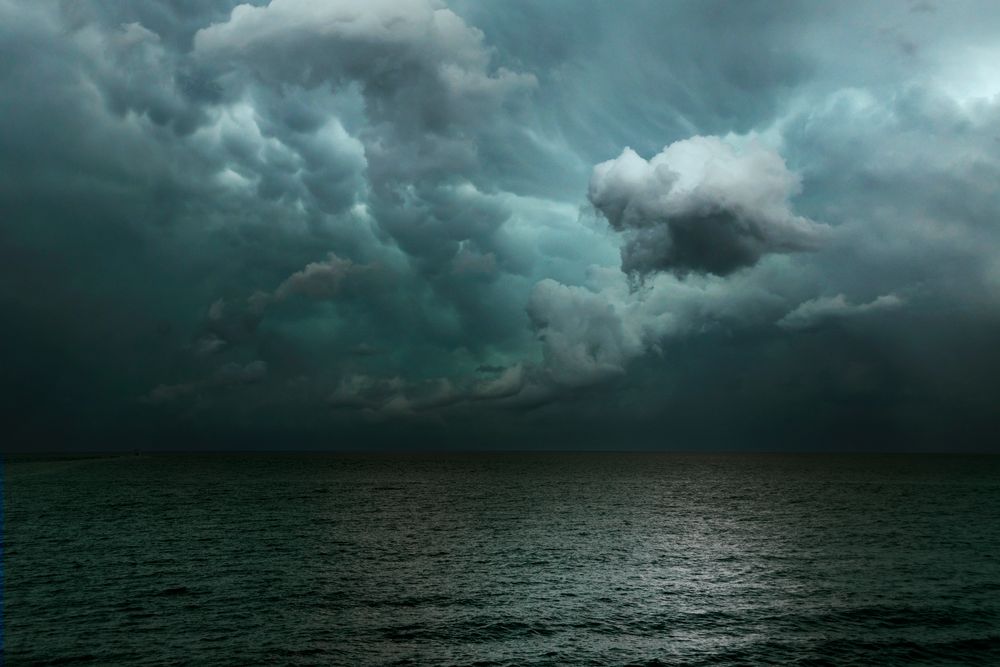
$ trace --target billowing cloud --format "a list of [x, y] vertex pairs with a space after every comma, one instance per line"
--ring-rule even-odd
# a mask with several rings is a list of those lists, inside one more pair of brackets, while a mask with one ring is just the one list
[[537, 283], [528, 304], [528, 311], [542, 345], [543, 359], [532, 379], [551, 388], [553, 397], [559, 397], [559, 389], [569, 390], [588, 387], [625, 376], [634, 360], [647, 355], [661, 355], [664, 349], [687, 338], [718, 332], [749, 330], [763, 326], [769, 318], [781, 312], [784, 299], [772, 291], [765, 278], [733, 286], [724, 279], [712, 276], [698, 276], [681, 279], [670, 274], [651, 277], [641, 289], [635, 289], [621, 272], [593, 267], [588, 285], [566, 285], [550, 280]]
[[774, 4], [706, 2], [609, 4], [582, 0], [471, 2], [464, 0], [239, 0], [30, 3], [0, 0], [0, 307], [6, 315], [0, 331], [0, 405], [19, 443], [141, 441], [274, 444], [300, 438], [328, 447], [330, 433], [360, 433], [360, 442], [485, 443], [498, 447], [630, 443], [688, 448], [700, 442], [774, 444], [862, 437], [875, 443], [931, 442], [935, 434], [994, 432], [1000, 322], [999, 201], [1000, 80], [995, 75], [1000, 11], [988, 2], [941, 3], [932, 16], [907, 3]]
[[342, 377], [335, 389], [326, 399], [326, 404], [335, 409], [362, 409], [370, 416], [385, 418], [404, 416], [415, 416], [448, 408], [473, 404], [485, 404], [504, 407], [522, 405], [526, 400], [535, 403], [551, 400], [551, 391], [537, 382], [538, 369], [519, 363], [496, 371], [493, 377], [479, 378], [467, 376], [454, 379], [441, 377], [409, 382], [398, 376], [382, 377], [360, 374], [353, 374]]
[[436, 263], [454, 256], [463, 240], [489, 245], [489, 236], [510, 213], [483, 195], [472, 182], [478, 179], [480, 146], [503, 106], [514, 97], [535, 87], [533, 75], [491, 66], [491, 52], [484, 43], [483, 34], [442, 4], [428, 0], [360, 2], [352, 0], [319, 3], [302, 0], [275, 0], [266, 6], [238, 5], [227, 20], [202, 29], [194, 37], [194, 59], [211, 69], [230, 67], [249, 72], [282, 99], [279, 107], [287, 106], [288, 89], [323, 89], [341, 93], [359, 92], [368, 124], [358, 135], [364, 146], [372, 209], [380, 229], [389, 233], [409, 254]]
[[542, 341], [546, 364], [556, 382], [572, 386], [587, 385], [623, 373], [627, 362], [645, 349], [641, 334], [624, 317], [619, 304], [608, 298], [606, 294], [596, 293], [584, 287], [568, 286], [549, 280], [538, 283], [527, 308]]
[[673, 143], [648, 161], [627, 147], [618, 158], [595, 165], [587, 197], [616, 230], [624, 232], [626, 238], [622, 253], [622, 270], [643, 275], [656, 271], [671, 271], [680, 275], [691, 272], [725, 275], [755, 264], [765, 254], [814, 250], [821, 244], [825, 230], [821, 225], [791, 212], [789, 199], [800, 190], [800, 182], [777, 153], [754, 141], [738, 147], [717, 137], [697, 137]]
[[854, 304], [850, 303], [842, 293], [831, 297], [819, 297], [802, 303], [779, 320], [777, 324], [781, 327], [788, 329], [806, 329], [831, 320], [854, 317], [871, 312], [897, 309], [904, 304], [904, 300], [893, 294], [882, 295], [868, 303]]
[[258, 292], [249, 298], [254, 309], [261, 310], [269, 304], [281, 302], [296, 296], [300, 296], [315, 300], [332, 300], [347, 292], [356, 292], [376, 283], [388, 282], [392, 276], [379, 264], [358, 264], [350, 260], [341, 258], [334, 253], [330, 253], [326, 260], [307, 264], [302, 270], [296, 272], [283, 281], [272, 293]]
[[483, 35], [448, 8], [430, 0], [378, 0], [363, 2], [340, 0], [319, 3], [308, 0], [274, 0], [266, 6], [240, 5], [234, 8], [228, 20], [205, 28], [194, 36], [196, 57], [213, 64], [230, 59], [246, 62], [254, 73], [278, 85], [296, 84], [307, 88], [325, 85], [359, 84], [374, 119], [404, 126], [407, 131], [446, 129], [450, 123], [464, 122], [496, 104], [510, 92], [535, 83], [532, 76], [503, 69], [489, 70], [490, 53], [483, 44]]
[[269, 308], [297, 297], [313, 301], [332, 302], [342, 298], [346, 299], [362, 297], [371, 291], [385, 288], [393, 282], [393, 275], [384, 267], [378, 264], [360, 264], [339, 257], [333, 252], [324, 260], [310, 263], [284, 280], [272, 291], [259, 290], [244, 299], [230, 301], [216, 299], [207, 310], [205, 325], [206, 332], [194, 344], [195, 350], [201, 353], [212, 353], [222, 349], [228, 343], [245, 341], [256, 329]]

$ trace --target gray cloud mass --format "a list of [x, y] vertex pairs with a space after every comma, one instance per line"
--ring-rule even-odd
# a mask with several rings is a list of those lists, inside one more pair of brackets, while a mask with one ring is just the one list
[[809, 220], [792, 214], [787, 201], [800, 187], [797, 178], [789, 172], [779, 154], [755, 143], [739, 149], [715, 137], [695, 137], [671, 144], [648, 162], [627, 147], [618, 158], [596, 165], [590, 182], [589, 199], [615, 229], [627, 233], [622, 253], [622, 271], [644, 274], [655, 270], [670, 270], [680, 274], [695, 271], [725, 275], [756, 263], [768, 252], [789, 252], [816, 249], [822, 240], [824, 228]]
[[434, 0], [238, 0], [34, 3], [0, 0], [0, 392], [12, 449], [195, 448], [546, 448], [983, 449], [995, 446], [1000, 305], [1000, 78], [996, 73], [1000, 10], [991, 3], [869, 3], [715, 2], [627, 3]]

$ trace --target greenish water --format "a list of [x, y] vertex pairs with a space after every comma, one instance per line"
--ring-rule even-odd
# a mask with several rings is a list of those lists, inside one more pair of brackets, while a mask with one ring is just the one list
[[1000, 664], [1000, 456], [824, 456], [600, 454], [501, 454], [493, 455], [301, 455], [153, 456], [53, 460], [12, 459], [5, 465], [5, 631], [7, 664], [268, 665], [455, 665]]

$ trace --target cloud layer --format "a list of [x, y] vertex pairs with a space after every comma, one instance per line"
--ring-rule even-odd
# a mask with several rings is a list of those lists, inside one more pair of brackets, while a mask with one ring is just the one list
[[608, 4], [583, 0], [546, 2], [232, 0], [41, 3], [0, 0], [0, 309], [0, 391], [15, 446], [171, 446], [178, 441], [214, 446], [323, 446], [354, 447], [825, 447], [934, 448], [945, 442], [978, 448], [994, 430], [1000, 325], [999, 198], [1000, 81], [995, 73], [1000, 13], [991, 3], [842, 3], [835, 5], [703, 2]]

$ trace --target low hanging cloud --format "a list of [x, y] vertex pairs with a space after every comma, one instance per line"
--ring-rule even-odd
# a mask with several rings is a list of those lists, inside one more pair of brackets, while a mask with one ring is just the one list
[[310, 263], [284, 280], [273, 291], [257, 291], [247, 298], [233, 301], [218, 298], [208, 309], [204, 332], [191, 348], [198, 354], [212, 354], [224, 350], [229, 344], [244, 341], [252, 335], [269, 308], [297, 297], [317, 301], [330, 301], [359, 295], [384, 288], [392, 282], [393, 274], [379, 263], [357, 263], [330, 252], [325, 260]]
[[375, 284], [388, 280], [389, 275], [383, 267], [377, 264], [359, 264], [347, 259], [342, 258], [330, 252], [325, 260], [308, 264], [301, 270], [288, 277], [272, 292], [256, 292], [249, 300], [252, 311], [261, 312], [269, 305], [282, 302], [297, 296], [319, 301], [335, 299], [346, 293], [355, 293]]
[[542, 343], [547, 374], [559, 385], [573, 387], [594, 384], [623, 374], [627, 361], [641, 354], [646, 347], [640, 330], [625, 313], [626, 304], [618, 303], [606, 294], [594, 292], [584, 287], [564, 285], [552, 280], [544, 280], [534, 287], [528, 306], [529, 315]]
[[268, 372], [267, 364], [259, 359], [245, 364], [233, 362], [228, 363], [216, 370], [212, 375], [197, 381], [175, 384], [162, 384], [157, 386], [146, 395], [140, 399], [141, 402], [154, 405], [170, 403], [180, 399], [206, 392], [222, 392], [235, 387], [260, 383], [266, 379]]
[[853, 317], [877, 311], [894, 310], [904, 305], [904, 300], [894, 294], [881, 295], [869, 303], [853, 304], [848, 301], [844, 294], [838, 294], [832, 297], [821, 297], [804, 302], [780, 319], [777, 324], [784, 329], [795, 330], [808, 329], [836, 319]]
[[551, 400], [552, 387], [548, 386], [539, 368], [523, 362], [492, 370], [489, 378], [478, 377], [474, 374], [454, 378], [440, 377], [411, 381], [398, 376], [382, 377], [365, 374], [353, 374], [342, 377], [333, 392], [326, 397], [326, 405], [333, 409], [361, 409], [371, 416], [386, 417], [413, 416], [460, 406], [487, 403], [495, 406], [516, 408]]
[[766, 284], [754, 280], [734, 281], [711, 276], [698, 276], [685, 280], [669, 275], [655, 275], [639, 290], [631, 289], [627, 277], [617, 270], [592, 267], [589, 286], [565, 285], [552, 280], [541, 281], [534, 288], [527, 309], [536, 333], [542, 344], [543, 361], [531, 379], [558, 391], [571, 391], [605, 383], [627, 375], [629, 364], [645, 355], [662, 353], [663, 347], [670, 342], [716, 330], [744, 330], [769, 325], [781, 311], [783, 299], [769, 291]]
[[755, 141], [741, 147], [714, 136], [697, 136], [673, 143], [648, 161], [627, 147], [619, 157], [594, 166], [589, 188], [588, 199], [615, 229], [626, 234], [622, 255], [622, 271], [642, 276], [665, 270], [681, 276], [691, 272], [726, 275], [757, 263], [765, 254], [804, 251], [819, 248], [828, 228], [792, 212], [788, 199], [800, 189], [799, 177], [789, 171], [780, 155]]

